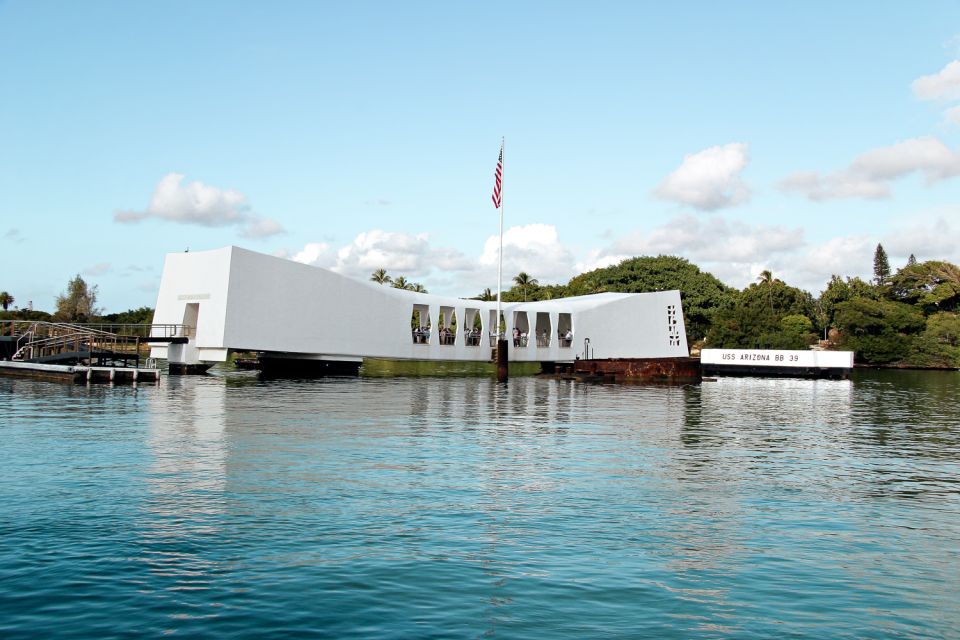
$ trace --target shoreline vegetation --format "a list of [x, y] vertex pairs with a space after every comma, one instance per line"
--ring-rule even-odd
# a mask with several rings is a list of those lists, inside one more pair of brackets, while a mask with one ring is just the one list
[[[743, 290], [730, 287], [685, 259], [677, 256], [636, 257], [573, 277], [567, 284], [542, 284], [524, 272], [513, 279], [514, 285], [501, 295], [505, 302], [536, 301], [607, 292], [637, 293], [677, 289], [681, 292], [687, 337], [692, 354], [703, 348], [833, 349], [854, 351], [856, 367], [951, 370], [960, 368], [960, 266], [937, 260], [918, 262], [912, 255], [906, 265], [892, 272], [882, 246], [878, 244], [874, 258], [873, 280], [833, 275], [819, 296], [789, 285], [767, 270]], [[23, 309], [8, 310], [15, 297], [0, 290], [0, 320], [40, 320], [74, 322], [151, 323], [154, 309], [144, 307], [106, 315], [96, 306], [97, 286], [88, 287], [79, 274], [68, 283], [67, 291], [58, 298], [55, 313]], [[383, 268], [376, 270], [372, 279], [386, 286], [407, 280], [402, 275], [392, 279]], [[496, 295], [488, 289], [471, 299], [496, 300]]]

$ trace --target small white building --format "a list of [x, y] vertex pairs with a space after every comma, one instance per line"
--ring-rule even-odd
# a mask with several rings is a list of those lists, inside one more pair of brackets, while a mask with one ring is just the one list
[[[209, 251], [167, 254], [155, 311], [154, 324], [185, 324], [188, 343], [153, 347], [151, 356], [185, 364], [224, 362], [230, 351], [256, 351], [269, 358], [358, 362], [367, 357], [394, 359], [451, 361], [489, 361], [496, 342], [496, 302], [423, 294], [354, 279], [323, 269], [231, 246]], [[589, 358], [686, 357], [688, 353], [679, 291], [636, 294], [608, 293], [538, 302], [501, 304], [510, 361], [568, 362], [585, 357], [585, 346], [589, 344]]]

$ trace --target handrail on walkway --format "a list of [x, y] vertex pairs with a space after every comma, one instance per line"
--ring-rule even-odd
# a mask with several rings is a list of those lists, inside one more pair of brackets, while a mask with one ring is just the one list
[[48, 321], [24, 320], [0, 320], [0, 336], [18, 336], [31, 331], [38, 332], [45, 328], [51, 331], [66, 328], [94, 333], [146, 338], [147, 337], [167, 338], [180, 337], [192, 337], [195, 327], [183, 324], [157, 324], [111, 323], [64, 323]]
[[176, 338], [185, 339], [193, 334], [194, 327], [181, 324], [133, 324], [111, 323], [63, 323], [29, 320], [0, 320], [0, 336], [9, 336], [17, 338], [12, 359], [17, 360], [30, 360], [70, 352], [86, 351], [91, 355], [99, 349], [119, 353], [128, 352], [132, 349], [138, 361], [140, 345], [155, 340], [172, 340]]

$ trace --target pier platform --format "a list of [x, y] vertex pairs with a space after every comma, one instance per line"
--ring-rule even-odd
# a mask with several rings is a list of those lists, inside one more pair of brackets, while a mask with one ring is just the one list
[[0, 361], [0, 375], [35, 378], [45, 380], [80, 384], [89, 383], [107, 383], [122, 384], [155, 383], [159, 382], [161, 370], [154, 368], [115, 367], [106, 367], [75, 365], [57, 365], [28, 362]]

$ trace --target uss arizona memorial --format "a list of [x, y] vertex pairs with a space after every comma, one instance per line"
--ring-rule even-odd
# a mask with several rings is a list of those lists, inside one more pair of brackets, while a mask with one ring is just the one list
[[[231, 351], [257, 351], [262, 361], [326, 367], [332, 371], [357, 369], [364, 358], [449, 361], [489, 361], [496, 342], [496, 302], [423, 294], [346, 277], [331, 271], [231, 246], [208, 251], [167, 254], [153, 323], [185, 325], [189, 337], [187, 343], [153, 347], [150, 355], [186, 366], [224, 362]], [[679, 291], [665, 291], [639, 294], [607, 293], [545, 301], [501, 304], [501, 317], [509, 343], [509, 361], [570, 363], [578, 357], [611, 358], [667, 358], [688, 356]], [[514, 342], [515, 328], [522, 338]]]

